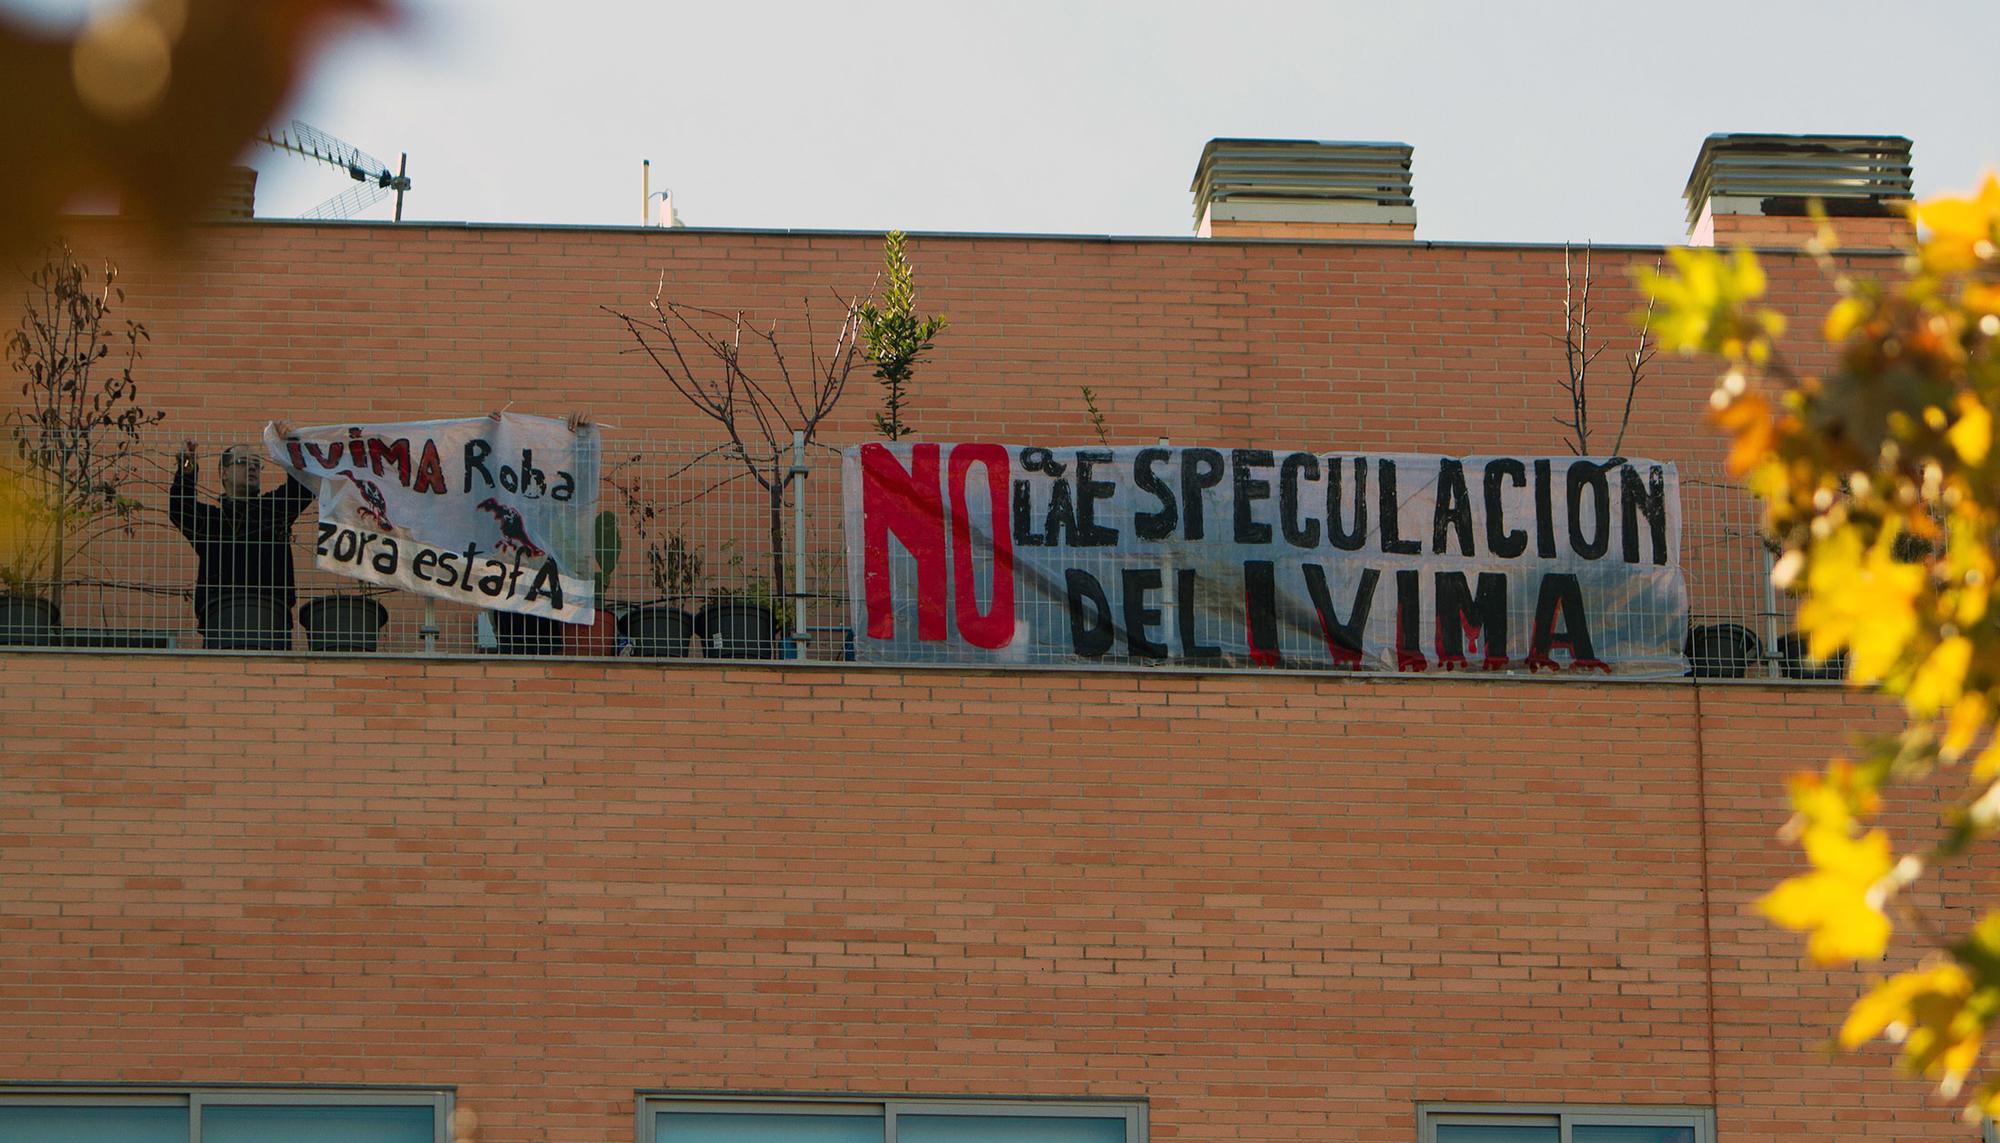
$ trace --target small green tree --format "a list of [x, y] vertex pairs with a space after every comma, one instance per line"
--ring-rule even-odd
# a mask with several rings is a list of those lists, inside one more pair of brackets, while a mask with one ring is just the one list
[[1097, 402], [1095, 390], [1087, 386], [1080, 386], [1080, 392], [1085, 405], [1088, 420], [1094, 434], [1101, 445], [1109, 445], [1108, 423]]
[[881, 307], [871, 301], [861, 305], [860, 314], [866, 355], [874, 364], [874, 375], [883, 388], [883, 409], [872, 418], [875, 429], [889, 440], [896, 440], [913, 432], [905, 417], [910, 382], [923, 355], [932, 349], [934, 340], [949, 324], [943, 314], [920, 318], [915, 313], [916, 298], [913, 270], [905, 254], [905, 234], [892, 230], [885, 237], [885, 261], [888, 283]]

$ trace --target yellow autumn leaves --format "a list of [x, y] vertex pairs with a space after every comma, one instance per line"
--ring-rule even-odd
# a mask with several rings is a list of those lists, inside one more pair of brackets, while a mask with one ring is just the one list
[[1917, 224], [1926, 233], [1918, 254], [1925, 274], [1945, 275], [1972, 270], [1994, 259], [1996, 238], [1993, 221], [2000, 216], [2000, 177], [1989, 173], [1977, 195], [1967, 198], [1942, 197], [1916, 206], [1912, 213]]
[[1915, 876], [1915, 866], [1898, 867], [1887, 836], [1881, 829], [1864, 830], [1862, 823], [1879, 809], [1880, 767], [1859, 766], [1843, 760], [1832, 763], [1824, 774], [1796, 774], [1789, 783], [1794, 816], [1789, 829], [1798, 835], [1813, 871], [1787, 880], [1758, 902], [1760, 910], [1783, 926], [1808, 933], [1808, 955], [1821, 964], [1881, 957], [1887, 946], [1893, 927], [1882, 906], [1895, 882]]
[[1858, 683], [1874, 683], [1888, 674], [1916, 634], [1917, 620], [1915, 605], [1923, 587], [1924, 569], [1895, 558], [1895, 542], [1899, 533], [1885, 530], [1871, 543], [1865, 543], [1859, 528], [1838, 528], [1816, 546], [1806, 562], [1805, 592], [1798, 611], [1799, 628], [1808, 636], [1808, 652], [1814, 659], [1828, 659], [1845, 647], [1850, 653], [1848, 677]]
[[[2000, 1006], [2000, 919], [1990, 918], [1960, 938], [1943, 935], [1905, 892], [1924, 872], [2000, 829], [2000, 746], [1993, 733], [2000, 708], [2000, 627], [1991, 615], [2000, 530], [2000, 459], [1993, 447], [1995, 409], [2000, 406], [2000, 180], [1990, 176], [1976, 195], [1928, 201], [1911, 211], [1920, 236], [1903, 280], [1887, 284], [1850, 280], [1825, 252], [1832, 236], [1823, 232], [1816, 253], [1842, 295], [1821, 324], [1834, 364], [1817, 374], [1795, 369], [1776, 346], [1783, 323], [1756, 307], [1765, 279], [1749, 252], [1673, 251], [1673, 274], [1640, 273], [1657, 306], [1652, 325], [1665, 346], [1719, 357], [1723, 371], [1711, 400], [1711, 418], [1730, 440], [1730, 466], [1764, 504], [1766, 536], [1779, 552], [1773, 581], [1799, 596], [1798, 621], [1815, 659], [1845, 653], [1847, 679], [1900, 697], [1909, 720], [1904, 731], [1792, 781], [1792, 836], [1810, 867], [1763, 896], [1757, 907], [1775, 923], [1805, 935], [1807, 956], [1821, 964], [1880, 960], [1903, 919], [1934, 945], [1918, 967], [1883, 981], [1853, 1006], [1839, 1037], [1850, 1049], [1882, 1035], [1902, 1044], [1902, 1062], [1954, 1098], [1977, 1070]], [[1964, 788], [1941, 817], [1940, 840], [1922, 853], [1897, 854], [1888, 833], [1872, 822], [1893, 783], [1962, 764]], [[2000, 1084], [1989, 1078], [1968, 1100], [1968, 1114], [2000, 1112]]]
[[39, 502], [16, 475], [0, 468], [0, 587], [15, 587], [16, 570], [27, 563], [35, 542], [34, 525], [38, 518]]
[[[1978, 1063], [1989, 1004], [1976, 1007], [1969, 1003], [1980, 990], [1970, 973], [1955, 961], [1943, 961], [1889, 979], [1854, 1004], [1838, 1035], [1842, 1046], [1851, 1050], [1882, 1034], [1902, 1043], [1910, 1069], [1937, 1081], [1947, 1098], [1957, 1097], [1964, 1081]], [[1981, 1114], [1990, 1114], [1986, 1098], [1974, 1104]]]
[[1759, 355], [1784, 328], [1783, 316], [1770, 309], [1751, 310], [1747, 304], [1763, 295], [1767, 279], [1752, 253], [1742, 248], [1725, 257], [1711, 250], [1672, 248], [1666, 252], [1675, 266], [1672, 274], [1643, 269], [1637, 275], [1658, 306], [1653, 327], [1662, 347], [1670, 351], [1716, 353], [1731, 357]]
[[1821, 963], [1880, 958], [1887, 946], [1893, 927], [1881, 908], [1881, 887], [1894, 867], [1887, 835], [1877, 828], [1857, 838], [1833, 831], [1813, 831], [1806, 836], [1805, 849], [1814, 871], [1788, 880], [1761, 900], [1758, 907], [1781, 926], [1808, 932], [1808, 956]]
[[1966, 464], [1976, 466], [1982, 464], [1989, 451], [1992, 442], [1993, 420], [1992, 412], [1971, 393], [1959, 394], [1954, 404], [1956, 415], [1946, 435], [1954, 450]]

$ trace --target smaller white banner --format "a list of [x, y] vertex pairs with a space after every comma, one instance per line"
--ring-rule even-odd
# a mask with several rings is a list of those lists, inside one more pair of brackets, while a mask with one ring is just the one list
[[543, 616], [574, 625], [595, 619], [593, 525], [598, 501], [599, 441], [594, 426], [572, 433], [561, 420], [504, 413], [500, 416], [385, 424], [314, 426], [278, 438], [275, 425], [265, 427], [264, 442], [272, 458], [318, 494], [317, 567], [362, 581], [490, 609]]

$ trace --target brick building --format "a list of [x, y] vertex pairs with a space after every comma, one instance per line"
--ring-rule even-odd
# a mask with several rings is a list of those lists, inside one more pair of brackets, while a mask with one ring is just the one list
[[[1825, 1043], [1861, 975], [1817, 970], [1745, 905], [1792, 869], [1780, 779], [1891, 715], [1872, 697], [1772, 678], [1648, 681], [1223, 670], [1021, 670], [431, 655], [188, 654], [17, 649], [0, 654], [0, 1139], [217, 1139], [740, 1140], [1840, 1140], [1962, 1137], [1966, 1129], [1875, 1049], [1829, 1060]], [[925, 304], [951, 316], [912, 414], [926, 440], [1088, 440], [1087, 385], [1115, 438], [1440, 453], [1557, 453], [1563, 247], [1419, 242], [1396, 201], [1318, 208], [1241, 210], [1200, 180], [1206, 236], [1183, 240], [930, 234], [911, 239]], [[78, 249], [115, 258], [154, 338], [145, 383], [168, 422], [251, 436], [268, 417], [360, 422], [588, 406], [623, 440], [711, 433], [642, 363], [601, 305], [642, 306], [661, 278], [699, 305], [787, 315], [812, 291], [866, 292], [881, 257], [876, 234], [442, 225], [219, 223], [163, 254], [115, 219], [78, 222]], [[1695, 229], [1765, 243], [1774, 304], [1810, 331], [1832, 295], [1817, 266], [1788, 246], [1784, 195], [1692, 201]], [[1718, 460], [1704, 365], [1660, 358], [1637, 404], [1626, 450], [1694, 465]], [[1626, 271], [1658, 251], [1600, 247], [1591, 252], [1605, 322], [1640, 305]], [[867, 440], [871, 394], [851, 393], [825, 439]], [[1872, 187], [1849, 210], [1861, 247], [1891, 232]], [[1843, 254], [1858, 272], [1892, 272], [1890, 255]]]

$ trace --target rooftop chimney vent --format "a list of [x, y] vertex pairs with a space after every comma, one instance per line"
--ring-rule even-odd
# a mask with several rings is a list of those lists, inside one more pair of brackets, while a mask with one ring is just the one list
[[1412, 146], [1394, 142], [1328, 142], [1295, 140], [1213, 139], [1205, 146], [1191, 187], [1199, 237], [1353, 238], [1410, 240], [1416, 225], [1411, 176]]
[[1818, 199], [1831, 219], [1881, 221], [1836, 223], [1844, 239], [1891, 245], [1909, 233], [1904, 208], [1912, 198], [1911, 140], [1900, 136], [1716, 134], [1705, 139], [1683, 193], [1691, 242], [1711, 246], [1718, 238], [1771, 239], [1804, 236], [1810, 224], [1765, 222], [1756, 220], [1808, 218], [1808, 201]]
[[242, 220], [254, 217], [255, 189], [259, 172], [246, 166], [231, 166], [215, 198], [203, 212], [203, 217], [212, 220]]

